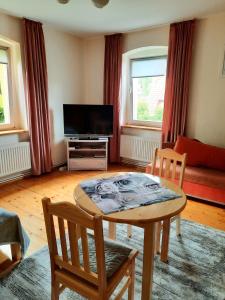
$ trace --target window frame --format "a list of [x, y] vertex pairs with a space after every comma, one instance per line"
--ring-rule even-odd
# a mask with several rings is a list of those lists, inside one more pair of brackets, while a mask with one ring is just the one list
[[133, 58], [129, 59], [129, 75], [128, 73], [129, 78], [128, 83], [129, 81], [129, 95], [130, 111], [128, 119], [130, 125], [144, 126], [156, 128], [162, 128], [162, 120], [161, 122], [155, 121], [144, 121], [134, 120], [133, 117], [133, 78], [137, 78], [154, 77], [160, 77], [158, 76], [148, 76], [136, 77], [132, 77], [132, 63], [133, 61], [148, 60], [148, 59], [151, 60], [162, 58], [166, 58], [166, 62], [168, 59], [168, 55], [162, 54], [164, 55], [149, 56], [137, 58]]
[[9, 104], [9, 118], [10, 122], [6, 124], [4, 124], [0, 123], [0, 131], [2, 131], [15, 128], [14, 120], [13, 101], [13, 84], [12, 79], [13, 81], [12, 74], [12, 63], [11, 50], [10, 46], [8, 47], [0, 44], [0, 49], [2, 50], [6, 50], [8, 59], [7, 69], [8, 83], [8, 90], [9, 100], [8, 98]]

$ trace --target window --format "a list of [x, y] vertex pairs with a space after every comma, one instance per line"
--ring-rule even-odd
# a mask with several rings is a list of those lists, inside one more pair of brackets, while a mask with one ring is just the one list
[[10, 75], [10, 67], [9, 52], [8, 48], [0, 48], [0, 128], [4, 128], [11, 127], [12, 125], [12, 118], [10, 108], [10, 84], [9, 86], [10, 79], [9, 81]]
[[131, 120], [132, 123], [149, 125], [152, 126], [161, 126], [163, 114], [164, 102], [165, 84], [166, 72], [167, 60], [167, 56], [156, 56], [158, 57], [153, 57], [137, 59], [130, 60], [131, 84], [132, 115]]

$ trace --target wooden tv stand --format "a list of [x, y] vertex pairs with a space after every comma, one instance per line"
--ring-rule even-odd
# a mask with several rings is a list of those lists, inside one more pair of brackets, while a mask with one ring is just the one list
[[67, 145], [67, 166], [68, 170], [107, 170], [108, 152], [108, 138], [90, 139], [80, 139], [71, 137], [66, 139]]

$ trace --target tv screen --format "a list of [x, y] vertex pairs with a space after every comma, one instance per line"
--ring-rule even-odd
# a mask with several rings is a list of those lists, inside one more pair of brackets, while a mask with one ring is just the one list
[[112, 136], [113, 132], [113, 105], [91, 105], [69, 104], [63, 104], [64, 122], [64, 132], [65, 136], [85, 136], [83, 137], [92, 136], [100, 136], [107, 137]]

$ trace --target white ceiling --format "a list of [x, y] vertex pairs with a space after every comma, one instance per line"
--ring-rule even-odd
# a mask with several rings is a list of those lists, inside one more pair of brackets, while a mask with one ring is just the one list
[[91, 0], [72, 0], [66, 5], [59, 4], [56, 0], [0, 0], [0, 10], [5, 13], [16, 16], [29, 18], [57, 26], [67, 31], [72, 32], [79, 36], [89, 36], [110, 33], [131, 31], [173, 22], [175, 21], [184, 20], [195, 17], [201, 17], [210, 14], [225, 11], [225, 0], [111, 0], [107, 6], [101, 9], [94, 7]]

